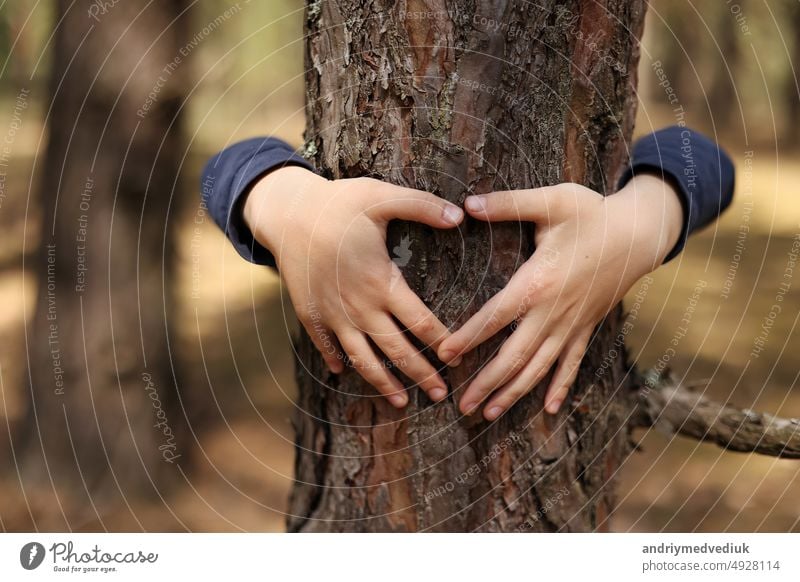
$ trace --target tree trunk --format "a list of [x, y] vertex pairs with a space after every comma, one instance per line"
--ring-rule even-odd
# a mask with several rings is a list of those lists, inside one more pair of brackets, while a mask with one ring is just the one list
[[[720, 25], [715, 27], [714, 38], [719, 47], [722, 56], [715, 55], [711, 60], [713, 64], [713, 70], [709, 72], [709, 85], [705, 92], [708, 96], [707, 103], [703, 103], [699, 111], [706, 110], [708, 114], [708, 118], [712, 121], [711, 128], [715, 134], [726, 130], [732, 134], [736, 130], [737, 139], [740, 132], [744, 140], [744, 124], [743, 115], [738, 101], [732, 97], [736, 94], [735, 76], [740, 70], [740, 52], [738, 47], [737, 38], [741, 33], [724, 5], [719, 5], [723, 12]], [[696, 50], [683, 61], [684, 68], [690, 62], [691, 56], [701, 52]], [[699, 94], [695, 90], [689, 94]]]
[[[316, 0], [307, 6], [307, 152], [330, 179], [369, 175], [401, 185], [424, 189], [460, 205], [467, 194], [540, 186], [573, 180], [610, 195], [627, 156], [636, 105], [634, 91], [645, 2], [621, 0], [528, 3], [514, 0]], [[613, 477], [631, 449], [627, 420], [635, 406], [635, 391], [628, 383], [619, 307], [599, 327], [567, 404], [556, 417], [542, 413], [543, 385], [495, 423], [459, 414], [456, 404], [463, 383], [491, 357], [507, 334], [501, 334], [465, 357], [459, 368], [447, 371], [450, 399], [433, 405], [419, 389], [411, 390], [409, 408], [399, 412], [377, 397], [352, 369], [338, 377], [328, 374], [305, 333], [299, 339], [296, 482], [290, 502], [290, 531], [588, 531], [607, 528], [614, 502]], [[389, 249], [408, 236], [413, 257], [403, 272], [412, 287], [447, 325], [458, 326], [501, 288], [533, 250], [529, 226], [512, 223], [488, 225], [469, 219], [459, 231], [435, 231], [417, 224], [397, 223], [390, 228]]]
[[[797, 130], [800, 125], [800, 40], [795, 34], [791, 44], [788, 67], [786, 67], [786, 75], [783, 104], [785, 108], [785, 121], [783, 125], [783, 142], [790, 147], [797, 148], [800, 144], [800, 137]], [[800, 3], [790, 3], [787, 7], [787, 19], [789, 23], [787, 30], [795, 31], [800, 30]]]
[[[179, 112], [185, 96], [185, 58], [182, 54], [186, 1], [180, 0], [153, 2], [145, 10], [135, 2], [58, 1], [47, 114], [49, 140], [44, 160], [37, 163], [41, 179], [39, 201], [42, 211], [41, 247], [33, 265], [27, 265], [38, 277], [36, 312], [27, 337], [31, 404], [25, 428], [21, 483], [26, 493], [47, 488], [57, 496], [59, 512], [67, 527], [78, 527], [79, 514], [88, 520], [102, 518], [103, 507], [143, 495], [154, 495], [166, 474], [176, 474], [182, 451], [177, 443], [182, 414], [176, 403], [175, 380], [167, 343], [166, 314], [170, 312], [170, 274], [174, 256], [166, 227], [171, 200], [178, 192], [178, 174], [184, 150]], [[64, 523], [53, 523], [52, 529], [63, 529]]]

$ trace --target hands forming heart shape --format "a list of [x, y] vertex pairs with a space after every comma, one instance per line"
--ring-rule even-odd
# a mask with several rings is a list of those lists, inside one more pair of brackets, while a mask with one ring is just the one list
[[[595, 326], [639, 279], [659, 266], [677, 241], [683, 224], [681, 202], [671, 184], [653, 175], [637, 175], [620, 191], [607, 197], [572, 182], [537, 189], [500, 192], [466, 198], [465, 209], [474, 219], [491, 222], [516, 221], [535, 223], [536, 250], [505, 286], [459, 329], [452, 333], [407, 285], [400, 270], [408, 249], [401, 248], [394, 262], [386, 250], [386, 228], [391, 219], [415, 221], [440, 229], [456, 228], [465, 218], [462, 209], [431, 194], [366, 178], [329, 181], [297, 166], [274, 170], [256, 183], [246, 200], [242, 216], [258, 242], [273, 252], [297, 315], [332, 372], [340, 374], [348, 363], [398, 409], [408, 404], [406, 389], [391, 370], [397, 368], [436, 401], [446, 399], [449, 389], [439, 373], [405, 336], [405, 329], [434, 350], [442, 362], [456, 367], [462, 356], [515, 321], [515, 329], [496, 354], [466, 386], [458, 402], [461, 412], [472, 415], [484, 402], [483, 416], [494, 421], [537, 385], [553, 366], [557, 366], [545, 396], [545, 409], [555, 415], [574, 381]], [[383, 352], [389, 363], [375, 354], [368, 338]]]

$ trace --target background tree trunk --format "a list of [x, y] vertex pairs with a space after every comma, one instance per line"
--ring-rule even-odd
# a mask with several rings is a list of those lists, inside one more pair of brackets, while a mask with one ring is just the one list
[[[797, 35], [793, 35], [789, 57], [788, 69], [786, 74], [783, 105], [784, 103], [786, 120], [783, 126], [782, 136], [786, 146], [797, 148], [800, 144], [800, 137], [797, 130], [800, 125], [800, 40]], [[800, 30], [800, 3], [790, 3], [787, 7], [787, 18], [789, 22], [787, 29], [794, 31]]]
[[[740, 63], [741, 57], [737, 41], [737, 37], [741, 34], [727, 11], [722, 12], [722, 24], [716, 27], [717, 31], [714, 38], [724, 59], [723, 66], [715, 68], [710, 76], [708, 91], [707, 103], [702, 103], [702, 108], [709, 110], [709, 116], [713, 121], [713, 129], [718, 132], [724, 128], [730, 131], [741, 128], [742, 124], [742, 114], [738, 102], [735, 98], [736, 88], [734, 75], [741, 67]], [[687, 82], [687, 89], [684, 93], [691, 95], [698, 94], [703, 98], [703, 92], [692, 90], [692, 84]], [[688, 68], [689, 59], [684, 56], [682, 68]]]
[[[327, 177], [338, 178], [371, 175], [401, 185], [425, 189], [461, 205], [467, 194], [576, 181], [609, 195], [627, 158], [635, 111], [636, 68], [645, 7], [643, 0], [517, 2], [513, 0], [314, 0], [307, 9], [307, 151]], [[495, 423], [460, 416], [456, 404], [461, 384], [492, 356], [505, 337], [503, 333], [465, 357], [461, 366], [446, 373], [453, 392], [447, 401], [433, 405], [420, 390], [411, 390], [409, 408], [397, 412], [375, 395], [351, 369], [339, 377], [327, 374], [307, 335], [300, 338], [296, 481], [290, 504], [290, 531], [587, 531], [606, 528], [614, 503], [614, 473], [631, 449], [628, 420], [636, 404], [627, 376], [619, 308], [598, 328], [566, 407], [555, 417], [541, 413], [543, 390], [537, 389]], [[460, 325], [499, 290], [533, 250], [529, 228], [514, 223], [488, 225], [468, 219], [459, 232], [436, 232], [417, 224], [397, 223], [390, 228], [389, 249], [405, 235], [411, 240], [412, 260], [403, 271], [410, 284], [447, 325]]]
[[185, 0], [156, 1], [145, 8], [134, 2], [105, 3], [59, 0], [57, 4], [48, 118], [49, 140], [44, 160], [37, 163], [41, 181], [39, 200], [42, 210], [41, 246], [33, 270], [38, 278], [36, 313], [27, 338], [31, 400], [21, 475], [24, 492], [53, 488], [64, 524], [46, 524], [53, 529], [82, 527], [84, 523], [72, 512], [84, 513], [86, 520], [102, 518], [103, 507], [145, 494], [153, 495], [164, 474], [178, 471], [165, 457], [182, 453], [177, 443], [182, 415], [176, 404], [175, 381], [167, 343], [166, 316], [170, 307], [169, 282], [173, 253], [166, 231], [170, 201], [176, 193], [183, 147], [179, 110], [185, 96], [185, 59], [178, 50], [185, 44]]

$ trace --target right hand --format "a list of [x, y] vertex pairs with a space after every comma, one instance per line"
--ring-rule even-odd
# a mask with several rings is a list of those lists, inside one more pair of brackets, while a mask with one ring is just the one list
[[[396, 367], [423, 389], [432, 400], [439, 401], [447, 396], [446, 384], [434, 368], [405, 336], [403, 327], [435, 350], [451, 333], [407, 285], [397, 264], [390, 259], [386, 246], [387, 223], [393, 219], [421, 222], [435, 228], [453, 228], [463, 220], [463, 210], [432, 194], [365, 178], [329, 181], [301, 167], [285, 167], [271, 172], [255, 183], [244, 204], [243, 217], [257, 241], [273, 253], [299, 320], [333, 373], [344, 371], [346, 353], [349, 363], [395, 407], [402, 408], [409, 402], [403, 385], [387, 368]], [[392, 364], [386, 364], [374, 353], [367, 338], [371, 338]], [[413, 252], [413, 248], [399, 249], [401, 255]]]

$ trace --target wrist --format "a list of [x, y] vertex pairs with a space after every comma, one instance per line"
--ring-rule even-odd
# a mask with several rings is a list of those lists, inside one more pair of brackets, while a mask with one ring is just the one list
[[667, 256], [677, 244], [683, 229], [684, 215], [679, 193], [669, 180], [665, 180], [657, 173], [640, 173], [633, 178], [618, 192], [611, 197], [624, 207], [618, 210], [633, 229], [633, 241], [637, 250], [651, 265], [650, 271], [661, 265]]
[[327, 185], [328, 181], [309, 170], [300, 166], [286, 166], [269, 172], [253, 184], [243, 203], [241, 212], [245, 224], [258, 242], [276, 256], [280, 242], [284, 234], [290, 228], [290, 222], [307, 209], [315, 207], [303, 201], [313, 192], [317, 190], [320, 182]]

